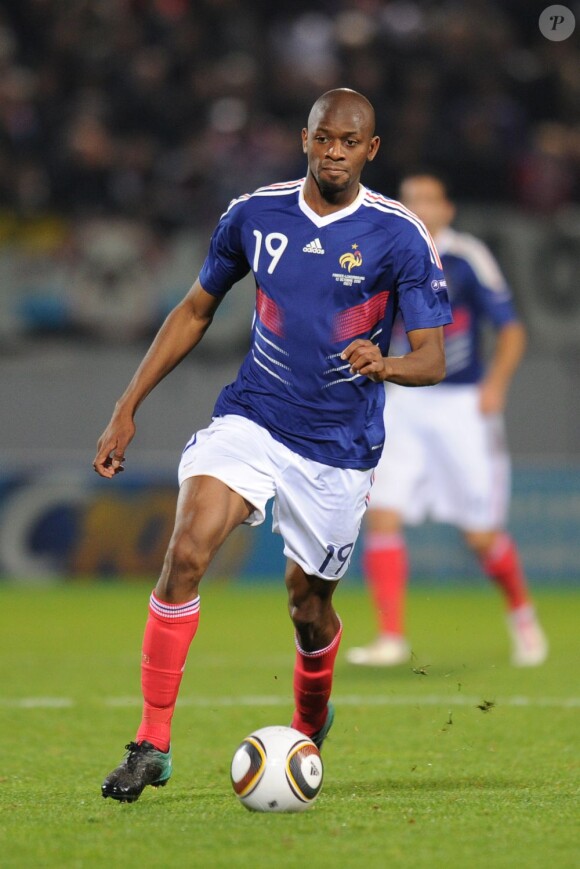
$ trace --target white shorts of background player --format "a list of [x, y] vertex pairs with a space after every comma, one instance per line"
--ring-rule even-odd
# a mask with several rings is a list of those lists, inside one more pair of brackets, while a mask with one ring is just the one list
[[400, 514], [406, 524], [416, 525], [429, 518], [434, 521], [449, 523], [465, 531], [484, 531], [502, 529], [506, 524], [511, 488], [511, 467], [506, 445], [503, 418], [497, 415], [485, 416], [479, 411], [479, 393], [477, 385], [455, 385], [441, 384], [433, 387], [411, 388], [388, 385], [385, 411], [386, 433], [385, 449], [376, 474], [369, 505], [371, 509], [390, 509]]

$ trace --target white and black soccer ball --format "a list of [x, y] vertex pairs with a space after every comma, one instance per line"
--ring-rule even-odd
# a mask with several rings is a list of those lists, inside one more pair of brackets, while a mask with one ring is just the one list
[[268, 726], [255, 731], [245, 738], [236, 750], [231, 763], [231, 779], [235, 793], [247, 809], [260, 812], [299, 812], [308, 809], [316, 800], [322, 788], [324, 773], [322, 761], [319, 750], [309, 738], [293, 728], [284, 726]]

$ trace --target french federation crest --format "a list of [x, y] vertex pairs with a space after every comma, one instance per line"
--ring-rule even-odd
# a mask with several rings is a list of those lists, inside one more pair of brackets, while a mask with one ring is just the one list
[[356, 243], [352, 245], [352, 251], [346, 253], [340, 256], [339, 263], [341, 267], [347, 269], [349, 273], [355, 268], [360, 267], [363, 261], [362, 255]]

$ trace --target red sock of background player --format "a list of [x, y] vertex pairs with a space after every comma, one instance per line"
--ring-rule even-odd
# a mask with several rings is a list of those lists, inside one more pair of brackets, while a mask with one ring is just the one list
[[189, 648], [199, 624], [200, 596], [184, 604], [171, 604], [158, 600], [153, 592], [150, 599], [149, 614], [145, 629], [141, 669], [143, 700], [143, 716], [136, 738], [136, 742], [148, 741], [161, 751], [167, 752], [169, 748], [171, 722]]
[[334, 666], [342, 634], [342, 622], [339, 629], [330, 645], [318, 651], [308, 653], [303, 651], [296, 640], [296, 656], [294, 672], [294, 688], [295, 710], [291, 726], [310, 737], [319, 731], [325, 724], [327, 713], [327, 706], [332, 686]]
[[508, 534], [502, 533], [497, 538], [488, 554], [482, 558], [480, 562], [483, 570], [500, 588], [505, 598], [509, 610], [513, 611], [529, 604], [530, 600], [527, 584], [515, 543]]
[[406, 545], [402, 533], [389, 533], [373, 532], [366, 535], [363, 562], [366, 581], [371, 593], [376, 609], [380, 633], [400, 636], [404, 636], [404, 613], [405, 595], [408, 573], [408, 562]]

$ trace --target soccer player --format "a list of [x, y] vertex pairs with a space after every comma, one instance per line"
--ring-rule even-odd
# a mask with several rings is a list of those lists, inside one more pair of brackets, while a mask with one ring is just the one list
[[[403, 523], [418, 524], [427, 517], [458, 526], [486, 575], [497, 584], [505, 599], [512, 642], [512, 663], [517, 666], [541, 665], [547, 655], [547, 643], [536, 617], [515, 542], [505, 530], [509, 498], [509, 458], [506, 448], [502, 415], [510, 382], [524, 352], [526, 337], [524, 327], [518, 320], [508, 286], [489, 250], [478, 239], [450, 228], [455, 214], [444, 181], [437, 175], [421, 172], [404, 177], [400, 189], [401, 201], [423, 220], [436, 242], [442, 261], [453, 311], [453, 323], [444, 328], [447, 378], [429, 390], [402, 390], [397, 386], [387, 386], [387, 447], [378, 465], [365, 524], [363, 565], [378, 617], [379, 636], [368, 646], [349, 649], [346, 657], [352, 664], [388, 666], [406, 662], [411, 654], [404, 627], [404, 601], [408, 570], [407, 552], [402, 530]], [[489, 365], [484, 369], [480, 349], [485, 324], [495, 327], [495, 342]], [[405, 353], [405, 334], [395, 322], [392, 350]]]
[[[350, 560], [383, 444], [384, 380], [418, 386], [438, 382], [445, 374], [443, 327], [451, 318], [439, 257], [423, 224], [399, 203], [366, 189], [359, 181], [365, 162], [375, 159], [379, 146], [373, 107], [365, 97], [347, 88], [325, 92], [313, 105], [301, 139], [308, 166], [305, 179], [266, 186], [231, 203], [212, 235], [208, 256], [193, 287], [169, 315], [116, 406], [112, 418], [99, 441], [93, 467], [102, 477], [111, 478], [122, 469], [126, 450], [135, 433], [134, 414], [145, 397], [200, 341], [225, 293], [251, 269], [256, 281], [256, 302], [250, 349], [235, 380], [220, 392], [209, 427], [195, 433], [183, 451], [179, 471], [180, 488], [174, 529], [158, 583], [151, 595], [142, 651], [143, 718], [121, 764], [104, 779], [102, 795], [133, 803], [146, 785], [164, 786], [171, 775], [170, 726], [188, 650], [198, 626], [200, 607], [199, 582], [216, 552], [232, 530], [242, 523], [257, 525], [264, 521], [267, 501], [274, 498], [273, 529], [283, 537], [289, 612], [295, 629], [294, 712], [291, 724], [321, 746], [334, 720], [330, 692], [342, 626], [332, 604], [333, 593]], [[398, 359], [388, 355], [391, 325], [399, 309], [409, 332], [410, 352]]]

